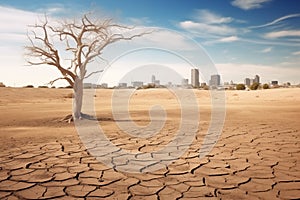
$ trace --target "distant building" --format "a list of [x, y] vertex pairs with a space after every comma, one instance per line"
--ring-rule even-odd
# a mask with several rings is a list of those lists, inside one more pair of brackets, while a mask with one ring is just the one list
[[260, 83], [260, 77], [257, 75], [256, 74], [254, 80], [253, 78], [253, 83]]
[[93, 86], [93, 84], [91, 83], [83, 83], [83, 88], [88, 89], [92, 88]]
[[188, 87], [188, 79], [182, 79], [181, 86], [184, 88]]
[[108, 88], [108, 84], [107, 83], [103, 83], [99, 86], [102, 88]]
[[108, 84], [106, 83], [102, 83], [101, 85], [92, 83], [83, 83], [84, 90], [85, 89], [100, 88], [108, 88]]
[[165, 86], [171, 88], [169, 87], [173, 87], [173, 86], [172, 82], [168, 82]]
[[156, 80], [156, 79], [155, 75], [152, 75], [151, 79], [151, 83], [155, 85], [156, 86], [160, 86], [160, 80]]
[[160, 80], [155, 80], [154, 83], [156, 86], [160, 86]]
[[197, 69], [192, 69], [191, 72], [191, 85], [194, 87], [198, 88], [199, 86], [199, 70]]
[[278, 81], [271, 81], [271, 85], [274, 86], [278, 86]]
[[101, 84], [96, 84], [95, 83], [94, 88], [108, 88], [108, 84], [107, 83], [103, 83]]
[[118, 86], [120, 88], [127, 88], [127, 83], [119, 83]]
[[253, 83], [258, 83], [259, 85], [260, 81], [260, 77], [257, 75], [255, 75], [254, 79], [246, 78], [245, 79], [245, 86], [246, 84], [249, 88]]
[[155, 84], [155, 81], [156, 79], [154, 75], [152, 75], [151, 79], [151, 83]]
[[132, 86], [136, 88], [141, 87], [143, 86], [143, 82], [141, 81], [133, 81], [132, 84]]
[[220, 84], [221, 82], [220, 75], [216, 74], [217, 75], [211, 75], [210, 86], [218, 86], [222, 84]]
[[254, 82], [254, 79], [250, 79], [250, 84], [251, 86]]
[[249, 87], [251, 85], [251, 81], [250, 78], [245, 78], [245, 82], [244, 80], [245, 85]]

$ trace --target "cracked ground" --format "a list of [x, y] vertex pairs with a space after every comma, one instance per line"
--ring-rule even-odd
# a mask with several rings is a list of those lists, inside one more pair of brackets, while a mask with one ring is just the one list
[[[1, 91], [0, 108], [2, 114], [1, 118], [0, 199], [180, 199], [300, 199], [300, 129], [299, 122], [300, 104], [299, 89], [290, 89], [247, 92], [242, 93], [234, 91], [226, 92], [226, 118], [222, 134], [212, 150], [204, 157], [199, 160], [199, 151], [209, 124], [209, 116], [208, 95], [198, 92], [197, 96], [202, 98], [199, 104], [202, 116], [196, 136], [186, 152], [181, 157], [158, 170], [138, 173], [123, 172], [114, 167], [106, 166], [91, 155], [79, 138], [73, 124], [66, 124], [56, 121], [57, 117], [66, 115], [71, 107], [71, 100], [64, 97], [67, 90], [59, 90], [46, 97], [50, 89], [7, 89]], [[148, 108], [143, 108], [147, 94], [160, 96], [160, 103], [165, 104], [169, 113], [172, 117], [167, 121], [163, 130], [156, 136], [145, 139], [139, 138], [122, 133], [115, 124], [109, 112], [110, 108], [108, 100], [111, 93], [104, 90], [96, 94], [100, 102], [96, 105], [99, 116], [104, 117], [99, 120], [109, 139], [119, 148], [139, 154], [151, 152], [164, 147], [172, 138], [178, 127], [178, 117], [167, 94], [159, 90], [150, 92], [138, 91], [133, 102], [137, 105], [132, 113], [132, 118], [142, 125], [147, 123]]]

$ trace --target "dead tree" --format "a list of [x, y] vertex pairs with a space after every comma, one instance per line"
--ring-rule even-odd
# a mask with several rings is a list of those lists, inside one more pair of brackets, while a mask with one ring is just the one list
[[[72, 116], [74, 120], [82, 117], [81, 108], [82, 110], [83, 92], [83, 80], [97, 73], [101, 72], [101, 70], [87, 73], [87, 66], [98, 57], [102, 55], [104, 49], [109, 45], [122, 40], [132, 40], [133, 38], [142, 36], [148, 33], [145, 32], [136, 34], [129, 34], [125, 35], [125, 31], [131, 31], [132, 27], [125, 26], [113, 23], [112, 19], [102, 20], [91, 19], [89, 16], [85, 15], [80, 20], [66, 21], [62, 21], [55, 25], [51, 25], [46, 16], [43, 23], [30, 26], [33, 29], [32, 34], [28, 34], [30, 45], [25, 47], [28, 58], [28, 63], [31, 65], [48, 65], [56, 68], [60, 71], [61, 76], [54, 80], [50, 81], [50, 85], [59, 80], [65, 80], [72, 86], [74, 95]], [[71, 55], [71, 60], [68, 66], [64, 66], [62, 61], [65, 54]], [[62, 44], [65, 48], [61, 48]]]

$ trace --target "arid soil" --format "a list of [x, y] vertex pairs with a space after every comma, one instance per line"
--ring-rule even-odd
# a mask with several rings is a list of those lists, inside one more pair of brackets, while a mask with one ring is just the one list
[[[224, 126], [220, 137], [210, 153], [199, 159], [199, 152], [211, 121], [211, 97], [209, 91], [194, 90], [197, 99], [200, 119], [196, 135], [188, 149], [181, 157], [158, 170], [136, 173], [120, 171], [117, 167], [112, 168], [100, 162], [86, 150], [85, 146], [80, 139], [73, 123], [61, 122], [61, 119], [70, 113], [72, 108], [71, 89], [0, 88], [0, 199], [158, 199], [300, 199], [300, 88], [260, 90], [256, 91], [225, 91], [225, 104], [226, 114]], [[119, 148], [129, 152], [141, 153], [150, 153], [164, 147], [176, 136], [176, 132], [180, 127], [181, 114], [180, 105], [174, 94], [165, 89], [158, 89], [136, 90], [129, 101], [129, 111], [132, 119], [137, 125], [144, 126], [150, 124], [149, 109], [154, 105], [159, 104], [164, 108], [167, 115], [165, 124], [161, 131], [152, 137], [142, 138], [126, 134], [117, 125], [112, 113], [112, 102], [113, 90], [102, 90], [96, 91], [94, 100], [97, 118], [101, 127], [109, 140]]]

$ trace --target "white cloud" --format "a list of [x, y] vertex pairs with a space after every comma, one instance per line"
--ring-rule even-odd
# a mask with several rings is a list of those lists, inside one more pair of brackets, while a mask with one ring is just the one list
[[147, 17], [144, 17], [140, 18], [128, 18], [128, 19], [130, 23], [130, 24], [139, 25], [145, 25], [151, 23], [151, 20]]
[[7, 45], [11, 46], [16, 44], [21, 45], [26, 43], [27, 39], [28, 39], [26, 34], [24, 33], [9, 33], [11, 32], [1, 33], [0, 31], [0, 40], [1, 46], [7, 46]]
[[260, 51], [260, 52], [264, 53], [268, 53], [272, 51], [272, 47], [267, 47], [269, 48], [266, 48]]
[[244, 10], [248, 10], [253, 9], [261, 8], [263, 3], [265, 3], [270, 1], [272, 0], [235, 0], [231, 2], [232, 5], [242, 9]]
[[281, 66], [291, 65], [295, 64], [292, 62], [283, 62], [279, 63]]
[[[31, 25], [35, 23], [38, 17], [38, 13], [34, 13], [20, 10], [17, 9], [4, 7], [0, 6], [0, 32], [3, 33], [26, 33], [27, 27], [27, 26], [31, 24]], [[0, 39], [4, 39], [6, 38], [2, 38]]]
[[274, 39], [284, 37], [300, 37], [300, 30], [285, 30], [283, 31], [278, 31], [270, 32], [266, 34], [265, 33], [265, 38], [272, 39]]
[[66, 11], [64, 6], [61, 4], [53, 4], [45, 8], [39, 9], [38, 12], [42, 13], [51, 14], [49, 15], [64, 13]]
[[292, 14], [284, 16], [274, 20], [273, 21], [262, 25], [248, 27], [251, 28], [261, 28], [274, 25], [284, 20], [291, 18], [300, 17], [300, 13], [296, 13], [298, 14]]
[[195, 12], [193, 19], [195, 20], [188, 20], [179, 22], [178, 26], [181, 28], [194, 34], [197, 36], [203, 37], [203, 36], [212, 38], [213, 37], [226, 36], [235, 34], [237, 31], [237, 29], [229, 25], [228, 24], [234, 21], [239, 21], [229, 17], [224, 17], [217, 14], [208, 10], [196, 10], [196, 14]]
[[[137, 38], [131, 41], [130, 40], [130, 44], [126, 43], [126, 48], [135, 47], [135, 44], [142, 45], [145, 47], [153, 47], [170, 50], [179, 51], [184, 50], [182, 51], [194, 50], [196, 47], [196, 42], [192, 40], [184, 35], [178, 32], [169, 29], [165, 29], [157, 27], [144, 27], [142, 28], [136, 28], [137, 33], [138, 32], [148, 32], [152, 30], [153, 32], [150, 34], [142, 36], [144, 37]], [[116, 45], [119, 47], [119, 44]]]
[[208, 10], [197, 10], [196, 13], [197, 14], [195, 18], [198, 20], [196, 21], [202, 22], [208, 24], [216, 24], [229, 23], [233, 21], [233, 18], [229, 17], [223, 17]]
[[237, 41], [240, 39], [236, 36], [232, 36], [228, 37], [222, 38], [217, 41], [221, 42], [232, 42]]
[[217, 25], [201, 23], [190, 21], [182, 21], [184, 22], [180, 22], [179, 25], [180, 27], [191, 32], [202, 33], [206, 33], [220, 35], [227, 35], [234, 34], [236, 33], [236, 29], [226, 25]]
[[[32, 84], [36, 86], [41, 85], [47, 83], [55, 78], [59, 77], [59, 71], [53, 67], [45, 66], [28, 66], [24, 58], [24, 46], [30, 43], [27, 37], [27, 31], [29, 31], [29, 35], [31, 28], [27, 25], [33, 25], [40, 22], [40, 21], [44, 20], [44, 15], [38, 12], [31, 12], [13, 8], [0, 6], [0, 58], [1, 62], [0, 71], [0, 81], [10, 86], [21, 86], [29, 84]], [[60, 84], [64, 85], [67, 83], [63, 82]], [[52, 21], [49, 16], [49, 21]], [[62, 62], [66, 62], [63, 59]]]
[[300, 55], [300, 51], [296, 51], [298, 52], [293, 52], [292, 55]]
[[[37, 68], [25, 67], [25, 61], [23, 57], [24, 51], [24, 47], [28, 41], [26, 36], [28, 27], [26, 26], [30, 25], [35, 24], [40, 14], [36, 13], [30, 12], [17, 9], [0, 6], [0, 45], [1, 43], [0, 52], [0, 58], [1, 62], [0, 73], [0, 80], [8, 85], [12, 86], [16, 84], [16, 86], [22, 86], [26, 84], [34, 84], [34, 80], [38, 79], [42, 79], [42, 76], [38, 76], [40, 71], [44, 70], [44, 68]], [[47, 77], [46, 73], [49, 71], [45, 70], [45, 77]], [[27, 72], [31, 70], [31, 73]], [[48, 77], [51, 77], [50, 73]]]

